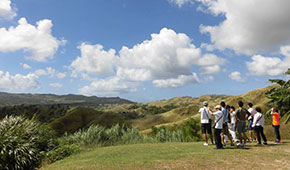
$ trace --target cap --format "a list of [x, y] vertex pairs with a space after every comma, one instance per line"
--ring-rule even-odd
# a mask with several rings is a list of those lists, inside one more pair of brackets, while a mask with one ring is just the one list
[[221, 109], [221, 107], [222, 106], [219, 105], [215, 106], [215, 109]]

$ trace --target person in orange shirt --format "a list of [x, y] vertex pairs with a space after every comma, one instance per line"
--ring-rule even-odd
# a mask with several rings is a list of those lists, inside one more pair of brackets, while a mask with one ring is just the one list
[[272, 108], [271, 114], [272, 116], [273, 122], [272, 120], [272, 125], [274, 128], [274, 130], [276, 137], [275, 143], [277, 144], [281, 144], [281, 142], [282, 144], [279, 130], [280, 126], [280, 122], [279, 120], [280, 116], [280, 113], [278, 113], [278, 109], [276, 108]]

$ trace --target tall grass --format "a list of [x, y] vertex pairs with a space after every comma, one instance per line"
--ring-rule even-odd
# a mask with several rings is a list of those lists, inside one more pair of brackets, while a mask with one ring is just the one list
[[153, 142], [183, 142], [198, 141], [200, 138], [198, 132], [200, 129], [199, 124], [193, 119], [189, 119], [184, 122], [184, 125], [180, 127], [176, 127], [169, 129], [163, 127], [158, 129], [153, 127], [152, 130], [153, 133], [149, 136], [145, 136], [140, 134], [139, 130], [135, 128], [129, 128], [124, 125], [117, 124], [111, 128], [107, 128], [97, 125], [91, 125], [88, 129], [84, 130], [80, 130], [70, 135], [65, 135], [60, 139], [62, 144], [80, 144], [86, 146], [94, 145], [95, 146], [108, 146], [122, 144], [131, 144]]
[[40, 165], [45, 152], [53, 148], [55, 143], [53, 139], [52, 134], [49, 130], [43, 127], [37, 122], [20, 117], [7, 116], [2, 120], [0, 122], [0, 170], [11, 170], [34, 169]]
[[81, 148], [91, 146], [109, 146], [125, 144], [149, 143], [166, 142], [182, 142], [197, 141], [199, 138], [197, 131], [197, 129], [199, 130], [197, 123], [194, 119], [189, 119], [184, 122], [184, 126], [180, 127], [176, 127], [173, 129], [159, 128], [155, 128], [153, 133], [147, 136], [140, 134], [139, 130], [135, 128], [130, 128], [124, 125], [117, 124], [109, 128], [104, 127], [99, 125], [93, 125], [88, 128], [84, 130], [80, 130], [70, 135], [66, 134], [60, 138], [58, 140], [59, 145], [53, 150], [48, 153], [46, 161], [47, 163], [51, 163], [64, 158], [81, 150]]
[[105, 146], [121, 144], [129, 144], [140, 143], [144, 142], [144, 137], [140, 134], [138, 129], [132, 128], [128, 128], [123, 125], [116, 124], [116, 125], [110, 128], [106, 128], [98, 125], [94, 125], [90, 126], [87, 130], [80, 130], [75, 133], [71, 135], [65, 135], [60, 139], [63, 143], [70, 144], [81, 144], [87, 146], [94, 145], [101, 146]]

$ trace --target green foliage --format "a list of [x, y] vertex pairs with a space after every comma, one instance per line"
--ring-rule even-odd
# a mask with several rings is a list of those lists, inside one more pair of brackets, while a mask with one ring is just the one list
[[75, 95], [71, 94], [67, 95], [42, 94], [18, 94], [4, 93], [0, 92], [0, 106], [7, 105], [5, 106], [14, 105], [19, 105], [23, 104], [30, 105], [53, 105], [60, 104], [72, 106], [96, 106], [105, 105], [126, 104], [130, 104], [134, 103], [134, 102], [117, 97], [98, 97], [94, 96], [88, 97], [80, 95]]
[[111, 127], [118, 123], [122, 124], [126, 124], [125, 116], [121, 114], [110, 112], [105, 112], [96, 110], [92, 108], [86, 107], [78, 107], [72, 110], [71, 110], [61, 117], [49, 124], [52, 128], [53, 129], [58, 132], [58, 135], [62, 135], [65, 133], [73, 133], [79, 130], [80, 129], [86, 129], [90, 127], [92, 125], [101, 125], [107, 127]]
[[131, 106], [130, 105], [129, 110], [132, 110], [140, 108], [142, 109], [149, 114], [154, 115], [167, 112], [173, 109], [177, 108], [178, 107], [172, 104], [168, 104], [162, 107], [152, 105], [140, 104], [135, 104]]
[[196, 120], [192, 118], [190, 118], [184, 121], [184, 125], [182, 126], [182, 130], [185, 135], [186, 139], [192, 140], [193, 139], [194, 141], [199, 140], [200, 137], [199, 132], [201, 128], [200, 125], [199, 121]]
[[164, 127], [157, 128], [153, 126], [151, 129], [152, 131], [153, 138], [154, 138], [159, 142], [185, 142], [198, 141], [200, 140], [200, 136], [198, 132], [200, 131], [200, 129], [198, 121], [192, 118], [188, 118], [190, 119], [185, 120], [183, 126], [179, 127], [176, 126], [168, 129]]
[[0, 123], [0, 169], [7, 170], [33, 169], [39, 166], [44, 155], [44, 153], [52, 149], [56, 144], [54, 140], [53, 133], [47, 128], [42, 126], [37, 122], [20, 117], [6, 116]]
[[5, 118], [3, 117], [13, 115], [22, 116], [26, 118], [31, 119], [33, 118], [43, 123], [51, 122], [55, 119], [59, 117], [64, 116], [69, 108], [68, 106], [60, 105], [56, 105], [45, 106], [27, 105], [10, 106], [0, 107], [0, 119]]
[[71, 135], [65, 135], [62, 139], [64, 144], [79, 144], [87, 146], [92, 146], [96, 145], [101, 146], [108, 146], [120, 144], [127, 144], [142, 143], [144, 140], [143, 136], [138, 132], [140, 131], [134, 128], [129, 128], [124, 125], [120, 126], [118, 123], [117, 125], [113, 126], [110, 128], [106, 128], [98, 125], [94, 125], [90, 126], [87, 130], [80, 130]]
[[50, 151], [46, 153], [45, 158], [45, 162], [49, 164], [50, 164], [59, 160], [64, 159], [64, 158], [80, 152], [80, 150], [81, 150], [79, 146], [74, 144], [62, 144], [60, 143], [57, 147]]
[[[283, 115], [289, 116], [290, 106], [290, 80], [286, 81], [279, 79], [272, 79], [268, 80], [272, 83], [275, 83], [279, 85], [279, 86], [273, 88], [266, 92], [267, 97], [271, 100], [270, 101], [269, 104], [274, 107], [278, 108], [280, 110], [281, 116], [285, 116]], [[290, 75], [290, 67], [287, 72], [284, 74], [286, 74]], [[288, 122], [288, 119], [287, 120]]]

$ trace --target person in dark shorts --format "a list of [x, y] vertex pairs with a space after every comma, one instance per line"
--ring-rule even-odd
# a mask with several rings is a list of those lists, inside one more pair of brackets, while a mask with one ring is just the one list
[[201, 128], [202, 134], [205, 140], [204, 146], [208, 146], [208, 140], [207, 135], [208, 133], [211, 140], [211, 144], [214, 144], [213, 139], [211, 123], [211, 117], [208, 107], [208, 102], [206, 101], [203, 102], [204, 107], [202, 109], [201, 107], [199, 111], [201, 115]]
[[[243, 108], [244, 103], [241, 101], [238, 102], [239, 107], [236, 111], [235, 120], [235, 125], [237, 129], [239, 135], [240, 143], [236, 146], [245, 146], [247, 137], [245, 131], [246, 133], [246, 122], [247, 116], [249, 116], [251, 115], [248, 111], [247, 109]], [[242, 139], [244, 139], [244, 144], [242, 140]]]

